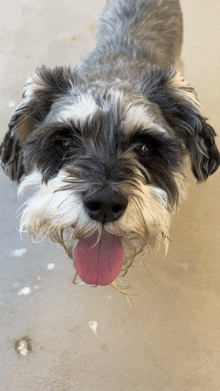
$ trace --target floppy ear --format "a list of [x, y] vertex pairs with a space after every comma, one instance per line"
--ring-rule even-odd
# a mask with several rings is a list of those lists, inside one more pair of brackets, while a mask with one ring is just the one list
[[22, 146], [23, 144], [34, 130], [46, 117], [50, 110], [52, 103], [62, 94], [66, 94], [67, 90], [71, 88], [72, 84], [71, 80], [72, 74], [70, 68], [58, 67], [52, 70], [43, 66], [40, 70], [39, 68], [32, 77], [28, 79], [25, 85], [25, 91], [23, 95], [23, 101], [18, 107], [14, 113], [9, 124], [9, 128], [0, 147], [1, 165], [6, 174], [13, 180], [19, 181], [22, 176], [30, 171], [30, 163], [26, 162], [23, 156]]
[[206, 118], [202, 115], [199, 103], [194, 89], [186, 84], [181, 75], [172, 68], [164, 70], [154, 67], [144, 75], [143, 79], [139, 85], [140, 89], [150, 101], [152, 101], [158, 105], [165, 119], [174, 130], [178, 136], [182, 138], [191, 160], [191, 167], [195, 177], [199, 182], [204, 181], [207, 177], [215, 172], [219, 166], [220, 162], [220, 155], [215, 143], [215, 139], [216, 134], [213, 128], [206, 122]]

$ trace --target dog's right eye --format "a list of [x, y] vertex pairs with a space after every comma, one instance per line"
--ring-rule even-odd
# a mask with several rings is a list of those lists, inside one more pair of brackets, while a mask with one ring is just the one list
[[76, 142], [73, 137], [69, 137], [57, 134], [57, 135], [54, 136], [53, 141], [53, 142], [56, 146], [60, 148], [65, 149], [72, 146], [72, 147], [76, 146]]
[[57, 146], [61, 147], [65, 147], [63, 148], [70, 146], [71, 144], [71, 140], [70, 140], [56, 136], [54, 140], [54, 142]]

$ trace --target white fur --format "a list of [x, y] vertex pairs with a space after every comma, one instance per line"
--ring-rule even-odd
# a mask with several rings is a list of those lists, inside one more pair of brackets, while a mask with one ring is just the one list
[[139, 128], [148, 129], [148, 131], [150, 131], [154, 130], [158, 132], [159, 131], [162, 133], [166, 133], [166, 131], [162, 126], [156, 125], [153, 121], [149, 112], [147, 112], [146, 108], [143, 104], [138, 106], [131, 106], [128, 111], [126, 115], [126, 118], [124, 122], [124, 130], [126, 134], [128, 134], [134, 130], [132, 129]]
[[83, 207], [82, 201], [78, 195], [70, 190], [65, 190], [61, 191], [61, 188], [65, 186], [65, 183], [66, 173], [61, 170], [57, 177], [49, 181], [47, 184], [41, 183], [41, 175], [35, 171], [26, 177], [22, 182], [19, 187], [18, 193], [21, 194], [26, 190], [30, 188], [35, 188], [36, 192], [31, 198], [29, 198], [25, 204], [26, 206], [22, 214], [20, 225], [20, 231], [26, 230], [28, 234], [36, 238], [40, 238], [46, 235], [52, 235], [54, 230], [59, 228], [60, 230], [75, 224], [79, 219], [82, 221], [87, 221], [87, 217]]
[[80, 95], [79, 100], [76, 104], [69, 106], [59, 114], [59, 119], [57, 119], [62, 121], [62, 120], [66, 121], [70, 118], [72, 118], [78, 121], [82, 122], [86, 120], [98, 110], [98, 107], [94, 99], [91, 95]]
[[[68, 182], [68, 174], [62, 169], [55, 179], [50, 180], [47, 184], [41, 183], [42, 178], [40, 173], [35, 171], [26, 177], [19, 186], [18, 194], [22, 194], [27, 189], [34, 188], [35, 192], [33, 196], [27, 200], [25, 209], [22, 214], [20, 226], [21, 231], [27, 231], [28, 235], [37, 240], [41, 240], [44, 236], [48, 235], [54, 240], [62, 242], [58, 238], [63, 237], [63, 231], [66, 238], [66, 242], [65, 247], [68, 247], [68, 254], [72, 254], [72, 250], [75, 244], [74, 241], [79, 238], [91, 235], [96, 230], [100, 231], [102, 227], [101, 223], [95, 221], [89, 218], [84, 208], [82, 199], [77, 192], [70, 188], [62, 190]], [[108, 232], [122, 237], [124, 247], [129, 249], [134, 241], [138, 242], [142, 246], [154, 247], [156, 243], [159, 244], [162, 237], [166, 240], [168, 232], [170, 217], [167, 207], [167, 195], [162, 189], [152, 186], [146, 185], [140, 180], [138, 184], [138, 189], [129, 189], [129, 184], [123, 183], [122, 185], [125, 191], [132, 194], [129, 199], [128, 206], [123, 216], [118, 220], [112, 223], [108, 223], [105, 227]]]

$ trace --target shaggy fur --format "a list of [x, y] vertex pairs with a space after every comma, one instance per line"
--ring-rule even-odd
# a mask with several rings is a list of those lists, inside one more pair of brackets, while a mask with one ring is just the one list
[[195, 92], [174, 69], [181, 51], [182, 37], [182, 15], [178, 0], [109, 0], [98, 23], [96, 47], [74, 68], [57, 67], [53, 69], [39, 68], [34, 75], [27, 80], [22, 102], [13, 115], [1, 147], [2, 166], [6, 174], [19, 183], [19, 194], [30, 187], [35, 190], [34, 195], [27, 202], [21, 220], [21, 230], [26, 230], [30, 236], [38, 240], [47, 235], [62, 244], [71, 258], [78, 239], [83, 238], [103, 229], [122, 238], [125, 253], [124, 262], [125, 270], [130, 266], [138, 252], [158, 246], [162, 238], [167, 243], [170, 218], [175, 211], [184, 192], [184, 182], [183, 169], [185, 157], [189, 155], [193, 173], [199, 183], [215, 172], [220, 163], [220, 156], [215, 144], [215, 133], [203, 115]]

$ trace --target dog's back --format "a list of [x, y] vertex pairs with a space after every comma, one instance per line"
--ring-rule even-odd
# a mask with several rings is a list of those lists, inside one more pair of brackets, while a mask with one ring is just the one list
[[102, 73], [109, 77], [117, 77], [117, 72], [119, 72], [118, 77], [122, 78], [121, 69], [122, 61], [124, 61], [124, 69], [125, 75], [129, 71], [129, 78], [145, 71], [148, 63], [154, 64], [163, 68], [169, 67], [175, 64], [180, 54], [181, 50], [183, 30], [182, 13], [180, 7], [179, 0], [109, 0], [98, 22], [97, 37], [97, 42], [96, 47], [83, 59], [79, 69], [84, 72], [89, 68], [91, 74], [92, 69], [106, 69]]

